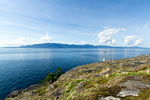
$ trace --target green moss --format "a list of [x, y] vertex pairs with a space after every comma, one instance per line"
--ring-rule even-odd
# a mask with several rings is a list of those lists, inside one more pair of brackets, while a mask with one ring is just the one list
[[85, 80], [83, 79], [79, 80], [75, 80], [71, 82], [67, 85], [67, 87], [65, 91], [65, 93], [69, 93], [71, 90], [75, 88], [76, 85], [77, 87], [77, 84]]
[[71, 91], [75, 86], [73, 83], [70, 83], [67, 87], [67, 88], [65, 92], [67, 93]]
[[77, 97], [77, 93], [75, 89], [74, 88], [81, 82], [85, 80], [83, 79], [79, 80], [74, 80], [71, 82], [67, 84], [65, 85], [67, 85], [65, 90], [65, 94], [66, 96], [65, 100], [72, 100], [73, 97]]
[[143, 73], [135, 72], [130, 72], [126, 75], [141, 75]]
[[113, 73], [112, 76], [120, 76], [122, 74], [118, 73]]
[[39, 95], [41, 96], [45, 94], [46, 92], [46, 87], [42, 87], [42, 88], [37, 89], [35, 92]]
[[131, 72], [119, 73], [113, 73], [112, 76], [118, 76], [131, 75], [136, 75], [134, 76], [139, 75], [150, 75], [150, 72], [138, 71], [140, 72]]
[[67, 82], [63, 84], [65, 85], [63, 86], [67, 86], [69, 83], [69, 82]]

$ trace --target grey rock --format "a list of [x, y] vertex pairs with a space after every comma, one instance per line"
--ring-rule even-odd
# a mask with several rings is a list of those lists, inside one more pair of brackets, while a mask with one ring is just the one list
[[58, 89], [52, 93], [53, 96], [57, 96], [61, 95], [61, 90]]
[[9, 97], [13, 97], [13, 98], [20, 94], [22, 90], [18, 90], [14, 91], [7, 96]]
[[52, 85], [50, 85], [49, 87], [48, 85], [48, 90], [52, 90], [56, 88]]
[[34, 90], [40, 87], [42, 85], [40, 84], [34, 84], [36, 85], [32, 85], [27, 88], [22, 90], [22, 93], [32, 90]]
[[100, 100], [122, 100], [120, 98], [116, 98], [112, 96], [110, 96], [103, 98], [104, 97], [97, 99]]
[[142, 81], [128, 80], [127, 82], [123, 83], [122, 83], [118, 86], [128, 87], [126, 88], [131, 90], [132, 89], [145, 89], [150, 88], [150, 85], [147, 83], [142, 82]]
[[131, 80], [126, 81], [128, 82], [122, 83], [118, 86], [125, 87], [127, 87], [123, 89], [116, 95], [121, 97], [132, 96], [138, 96], [138, 95], [140, 91], [140, 89], [150, 89], [150, 85], [147, 83], [145, 83], [141, 81]]
[[84, 86], [86, 82], [81, 82], [76, 88], [77, 92], [81, 92], [82, 91], [85, 89]]
[[90, 70], [85, 70], [81, 72], [88, 73], [92, 73], [92, 72], [97, 70], [93, 70], [89, 69]]
[[130, 96], [138, 96], [138, 92], [139, 94], [140, 90], [132, 90], [125, 89], [121, 90], [121, 91], [117, 96], [123, 97]]

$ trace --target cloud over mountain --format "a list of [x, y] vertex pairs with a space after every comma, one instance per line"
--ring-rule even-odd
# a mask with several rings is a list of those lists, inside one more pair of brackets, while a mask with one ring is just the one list
[[46, 35], [41, 37], [39, 40], [39, 41], [43, 43], [47, 43], [51, 42], [53, 38], [51, 37], [53, 36], [50, 36], [46, 34]]
[[6, 46], [15, 46], [28, 45], [34, 44], [45, 43], [51, 43], [53, 38], [52, 37], [52, 36], [46, 34], [46, 35], [36, 38], [24, 37], [18, 37], [13, 40], [14, 41], [8, 42], [0, 42], [1, 46], [5, 47]]
[[127, 45], [129, 45], [134, 46], [132, 45], [137, 46], [144, 44], [143, 43], [143, 39], [138, 37], [139, 36], [134, 35], [130, 35], [130, 36], [125, 37], [125, 44]]
[[112, 39], [112, 35], [119, 33], [118, 32], [126, 30], [125, 28], [117, 28], [119, 29], [115, 28], [109, 28], [105, 29], [103, 31], [99, 32], [97, 36], [98, 37], [98, 41], [101, 45], [102, 44], [112, 45], [116, 43], [116, 41], [113, 37]]
[[143, 39], [139, 39], [135, 41], [135, 45], [142, 45], [143, 43]]

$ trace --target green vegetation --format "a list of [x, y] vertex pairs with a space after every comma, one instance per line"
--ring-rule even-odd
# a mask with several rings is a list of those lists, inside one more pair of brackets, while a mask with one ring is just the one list
[[119, 76], [132, 75], [136, 75], [134, 76], [139, 75], [150, 75], [150, 72], [140, 71], [138, 72], [130, 72], [118, 73], [114, 73], [111, 75], [115, 76]]
[[45, 87], [43, 87], [38, 89], [37, 88], [36, 94], [37, 92], [39, 96], [41, 96], [45, 94], [46, 92]]
[[42, 84], [45, 85], [48, 83], [52, 84], [54, 82], [60, 77], [62, 73], [62, 70], [59, 66], [56, 71], [57, 72], [52, 73], [48, 73], [45, 79], [41, 80]]
[[82, 79], [80, 80], [75, 80], [68, 84], [66, 89], [65, 93], [69, 93], [71, 90], [75, 88], [75, 86], [76, 86], [81, 82], [85, 80]]

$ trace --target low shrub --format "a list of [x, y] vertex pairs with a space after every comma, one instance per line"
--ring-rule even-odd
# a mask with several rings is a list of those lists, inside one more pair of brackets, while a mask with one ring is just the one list
[[53, 83], [60, 77], [62, 73], [63, 73], [61, 68], [59, 66], [56, 71], [57, 72], [52, 73], [48, 73], [45, 79], [41, 80], [42, 84], [45, 85], [48, 83], [52, 84]]

